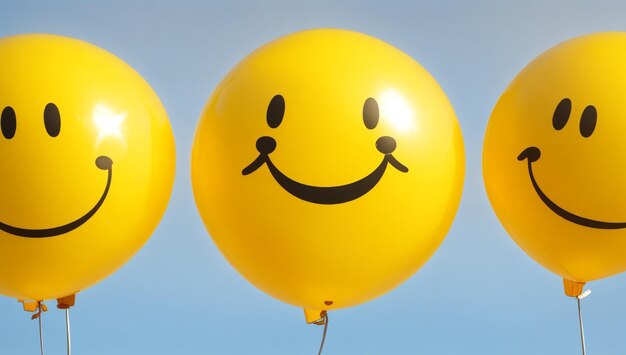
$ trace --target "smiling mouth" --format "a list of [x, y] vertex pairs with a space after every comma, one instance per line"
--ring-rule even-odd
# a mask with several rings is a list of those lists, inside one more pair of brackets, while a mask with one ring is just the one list
[[92, 209], [82, 216], [74, 221], [61, 226], [43, 229], [29, 229], [16, 227], [0, 222], [0, 230], [10, 234], [22, 237], [35, 238], [44, 238], [56, 236], [67, 233], [79, 227], [89, 220], [98, 210], [104, 202], [108, 194], [112, 179], [112, 160], [106, 156], [99, 156], [94, 162], [99, 169], [108, 171], [107, 183], [100, 199], [92, 208]]
[[595, 220], [579, 216], [568, 211], [562, 208], [550, 199], [548, 197], [541, 189], [535, 179], [532, 168], [532, 163], [538, 160], [541, 154], [539, 148], [532, 146], [522, 151], [517, 158], [520, 161], [527, 160], [528, 166], [528, 171], [531, 182], [537, 194], [547, 207], [548, 207], [555, 213], [561, 217], [571, 222], [587, 227], [599, 229], [619, 229], [626, 228], [626, 222], [608, 222]]
[[372, 189], [380, 180], [384, 174], [388, 164], [392, 165], [396, 169], [404, 173], [408, 172], [408, 168], [399, 162], [391, 153], [395, 150], [396, 144], [394, 139], [390, 137], [382, 137], [377, 140], [376, 146], [379, 151], [384, 154], [382, 161], [375, 170], [365, 177], [357, 181], [345, 185], [324, 187], [313, 186], [300, 183], [290, 178], [281, 172], [272, 162], [269, 155], [276, 147], [276, 141], [270, 137], [264, 136], [257, 140], [256, 147], [260, 154], [255, 160], [242, 170], [242, 174], [246, 175], [250, 174], [266, 164], [276, 182], [285, 190], [294, 196], [305, 201], [320, 204], [338, 204], [348, 202], [356, 199], [364, 195]]

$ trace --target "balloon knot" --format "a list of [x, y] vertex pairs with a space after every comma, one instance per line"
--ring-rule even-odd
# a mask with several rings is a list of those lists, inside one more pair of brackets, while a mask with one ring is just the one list
[[31, 316], [31, 319], [36, 319], [40, 317], [42, 313], [47, 311], [48, 310], [47, 306], [42, 302], [44, 301], [27, 301], [19, 299], [18, 302], [22, 302], [24, 311], [31, 312], [37, 312]]
[[326, 321], [326, 317], [327, 313], [326, 311], [321, 311], [320, 314], [321, 318], [318, 320], [312, 322], [312, 324], [320, 326], [323, 325], [325, 325]]
[[77, 295], [74, 294], [60, 298], [57, 299], [57, 308], [60, 309], [68, 309], [74, 306], [75, 304], [75, 300], [76, 296]]

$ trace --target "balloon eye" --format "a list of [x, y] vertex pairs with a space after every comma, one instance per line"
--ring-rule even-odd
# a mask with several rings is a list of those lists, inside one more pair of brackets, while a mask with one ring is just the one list
[[554, 128], [557, 130], [562, 130], [568, 121], [571, 112], [572, 106], [571, 100], [567, 98], [563, 98], [559, 103], [554, 111], [552, 123]]
[[47, 133], [52, 137], [56, 137], [59, 135], [61, 126], [61, 120], [59, 111], [57, 107], [54, 103], [48, 103], [44, 110], [44, 123]]
[[378, 123], [379, 119], [379, 107], [376, 100], [370, 97], [366, 99], [363, 108], [363, 121], [365, 125], [368, 129], [372, 129], [376, 127]]
[[14, 137], [16, 129], [16, 116], [15, 112], [12, 107], [6, 106], [3, 110], [0, 117], [0, 127], [3, 135], [6, 139], [10, 139]]
[[591, 136], [595, 129], [597, 120], [597, 113], [596, 108], [592, 105], [588, 105], [584, 110], [581, 117], [580, 125], [579, 129], [582, 136], [586, 138]]
[[275, 95], [271, 100], [268, 107], [266, 115], [267, 124], [272, 128], [278, 127], [281, 123], [283, 119], [285, 111], [285, 101], [282, 95]]

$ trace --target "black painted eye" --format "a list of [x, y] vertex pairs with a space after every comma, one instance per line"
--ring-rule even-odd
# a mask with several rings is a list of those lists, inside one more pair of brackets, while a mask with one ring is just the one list
[[571, 100], [567, 98], [563, 98], [559, 103], [554, 111], [552, 123], [554, 128], [557, 130], [563, 129], [567, 122], [571, 113], [572, 105]]
[[59, 111], [57, 107], [54, 103], [48, 103], [44, 110], [44, 123], [47, 133], [52, 137], [56, 137], [59, 135], [61, 127], [61, 120]]
[[597, 113], [596, 108], [592, 105], [588, 105], [584, 110], [581, 117], [580, 126], [580, 132], [582, 136], [586, 138], [591, 136], [595, 129], [597, 120]]
[[3, 135], [6, 139], [10, 139], [14, 137], [16, 129], [16, 116], [15, 112], [12, 107], [6, 106], [3, 110], [0, 117], [0, 127]]
[[376, 100], [370, 97], [366, 99], [363, 108], [363, 121], [365, 125], [368, 129], [372, 129], [376, 127], [378, 123], [379, 119], [379, 107]]
[[283, 119], [285, 111], [285, 101], [282, 95], [275, 95], [271, 100], [268, 107], [266, 115], [267, 124], [272, 128], [278, 127], [281, 123]]

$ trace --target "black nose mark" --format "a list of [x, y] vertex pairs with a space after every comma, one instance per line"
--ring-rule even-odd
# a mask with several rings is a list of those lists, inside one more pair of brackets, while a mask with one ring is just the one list
[[393, 152], [396, 148], [397, 145], [395, 139], [391, 137], [387, 136], [384, 136], [379, 138], [376, 142], [376, 147], [378, 151], [384, 154], [389, 154]]
[[365, 100], [363, 107], [363, 111], [362, 115], [363, 117], [363, 121], [365, 125], [368, 129], [374, 129], [377, 125], [379, 121], [379, 107], [376, 100], [370, 97]]
[[6, 106], [3, 110], [0, 117], [0, 127], [3, 135], [6, 139], [10, 139], [14, 137], [16, 130], [16, 115], [14, 110], [11, 106]]
[[582, 136], [586, 138], [590, 137], [594, 131], [596, 126], [597, 120], [597, 109], [592, 105], [588, 105], [584, 110], [582, 114], [579, 128]]
[[282, 95], [275, 95], [271, 100], [269, 104], [267, 109], [266, 116], [267, 124], [272, 128], [277, 128], [281, 123], [283, 119], [285, 111], [285, 101]]
[[258, 138], [256, 142], [256, 147], [260, 154], [269, 154], [275, 150], [276, 146], [276, 141], [272, 137], [264, 136], [259, 138]]
[[112, 159], [106, 156], [100, 156], [96, 159], [95, 163], [98, 168], [102, 170], [106, 170], [111, 168], [112, 164], [113, 164]]
[[552, 122], [553, 126], [556, 130], [560, 130], [564, 128], [567, 123], [570, 116], [572, 107], [572, 101], [568, 98], [563, 98], [559, 103], [555, 109]]
[[527, 148], [519, 154], [518, 158], [517, 156], [518, 161], [522, 161], [526, 159], [531, 163], [536, 161], [540, 158], [541, 154], [540, 150], [536, 147], [532, 146]]
[[59, 135], [61, 127], [61, 120], [59, 110], [57, 106], [53, 103], [48, 103], [44, 110], [44, 123], [47, 133], [52, 137], [56, 137]]

